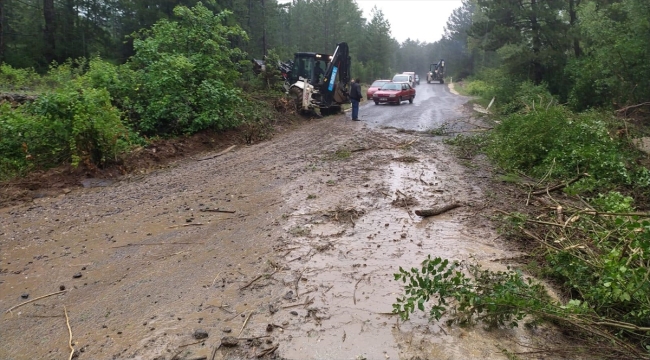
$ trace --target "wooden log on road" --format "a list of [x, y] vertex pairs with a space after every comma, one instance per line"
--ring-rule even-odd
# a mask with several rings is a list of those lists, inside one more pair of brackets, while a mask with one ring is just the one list
[[436, 208], [429, 209], [415, 210], [415, 214], [419, 216], [425, 217], [434, 216], [444, 213], [451, 210], [462, 206], [462, 204], [458, 203], [454, 203], [446, 205]]

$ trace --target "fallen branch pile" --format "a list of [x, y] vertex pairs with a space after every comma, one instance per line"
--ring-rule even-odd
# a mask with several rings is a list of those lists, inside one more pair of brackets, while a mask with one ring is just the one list
[[[650, 313], [650, 223], [646, 219], [650, 214], [624, 210], [618, 202], [619, 210], [597, 209], [581, 199], [566, 199], [561, 202], [549, 196], [537, 199], [543, 206], [526, 214], [497, 211], [505, 215], [506, 223], [512, 227], [510, 233], [522, 235], [522, 239], [532, 239], [537, 245], [537, 250], [532, 252], [535, 260], [556, 283], [563, 284], [561, 293], [572, 294], [571, 299], [562, 310], [552, 311], [547, 307], [539, 315], [564, 324], [583, 334], [585, 338], [616, 358], [650, 358], [646, 345], [650, 340], [650, 324], [648, 320]], [[549, 193], [574, 181], [555, 186], [536, 193]]]

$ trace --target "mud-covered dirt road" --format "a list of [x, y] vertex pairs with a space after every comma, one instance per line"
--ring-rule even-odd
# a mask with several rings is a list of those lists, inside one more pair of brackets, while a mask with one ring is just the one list
[[365, 101], [360, 108], [360, 118], [372, 127], [391, 127], [409, 130], [424, 131], [440, 127], [444, 124], [453, 121], [466, 115], [461, 110], [463, 104], [469, 99], [465, 97], [452, 94], [446, 85], [437, 83], [429, 84], [421, 80], [421, 84], [416, 86], [416, 97], [411, 105], [407, 100], [398, 105], [388, 104], [375, 105], [373, 101]]
[[[148, 175], [130, 176], [118, 182], [92, 181], [88, 187], [50, 198], [38, 198], [29, 203], [0, 209], [0, 309], [0, 359], [68, 359], [70, 334], [78, 359], [192, 359], [275, 358], [298, 359], [504, 359], [503, 349], [516, 352], [526, 344], [547, 343], [556, 339], [551, 330], [483, 330], [428, 322], [425, 313], [415, 314], [409, 322], [401, 322], [391, 313], [391, 305], [402, 289], [392, 278], [399, 266], [415, 266], [429, 254], [459, 260], [469, 260], [497, 270], [506, 267], [493, 260], [517, 255], [496, 239], [498, 235], [480, 215], [485, 209], [485, 192], [480, 183], [490, 174], [468, 175], [438, 138], [375, 127], [371, 119], [382, 119], [382, 106], [371, 104], [361, 108], [363, 122], [353, 122], [343, 115], [313, 121], [261, 144], [240, 147], [206, 162], [188, 159]], [[414, 104], [393, 107], [421, 120], [418, 113], [461, 112], [462, 99], [446, 102], [447, 109], [433, 108], [435, 94], [419, 96]], [[425, 220], [413, 214], [414, 209], [446, 204], [456, 200], [465, 206]], [[417, 121], [411, 130], [436, 126]], [[7, 311], [12, 307], [49, 294], [55, 294]], [[403, 122], [383, 126], [408, 126]]]

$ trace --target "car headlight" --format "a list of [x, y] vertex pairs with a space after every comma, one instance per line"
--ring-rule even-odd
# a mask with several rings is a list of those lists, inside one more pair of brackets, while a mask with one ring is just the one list
[[396, 94], [391, 94], [388, 96], [392, 98], [396, 96]]

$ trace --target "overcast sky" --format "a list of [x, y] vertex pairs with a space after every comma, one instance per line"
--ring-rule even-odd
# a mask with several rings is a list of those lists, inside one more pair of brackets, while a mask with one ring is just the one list
[[[371, 12], [374, 6], [382, 10], [384, 15], [391, 25], [391, 29], [392, 37], [401, 43], [408, 39], [431, 43], [441, 39], [444, 32], [444, 27], [453, 10], [462, 6], [462, 0], [355, 0], [364, 13], [364, 17], [369, 21], [371, 20]], [[286, 3], [291, 2], [291, 0], [278, 0], [279, 3]]]
[[401, 43], [408, 38], [430, 43], [441, 39], [444, 32], [444, 27], [453, 10], [462, 6], [462, 1], [458, 0], [355, 0], [366, 17], [369, 21], [371, 18], [371, 11], [374, 6], [381, 10], [390, 23], [392, 36]]

